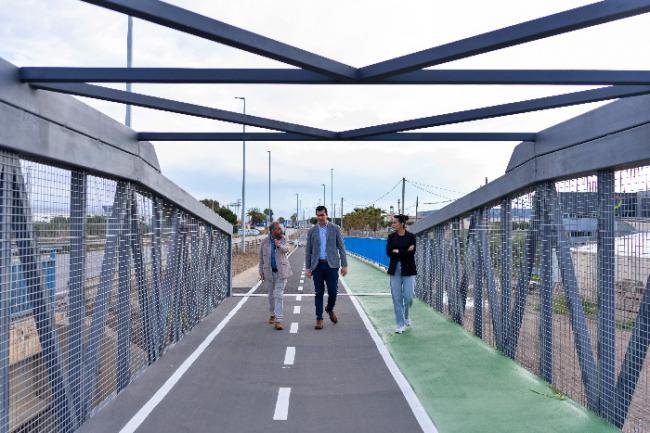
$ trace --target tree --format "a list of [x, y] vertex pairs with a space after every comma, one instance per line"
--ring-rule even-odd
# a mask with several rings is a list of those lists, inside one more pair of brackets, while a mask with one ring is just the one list
[[247, 214], [250, 219], [251, 223], [251, 225], [255, 226], [263, 224], [266, 219], [266, 215], [258, 210], [260, 209], [258, 208], [252, 208], [250, 209], [249, 209]]
[[291, 215], [290, 220], [292, 224], [292, 225], [296, 226], [297, 224], [297, 214], [295, 213]]
[[270, 213], [270, 219], [273, 220], [274, 213], [272, 209], [266, 208], [265, 210], [264, 208], [263, 214], [267, 216], [268, 217]]
[[351, 212], [345, 215], [343, 219], [343, 223], [346, 229], [369, 230], [375, 231], [386, 226], [385, 220], [384, 218], [386, 213], [382, 209], [372, 206], [364, 208], [356, 208]]
[[234, 226], [234, 230], [238, 230], [237, 223], [237, 216], [229, 208], [224, 206], [220, 206], [218, 201], [206, 198], [206, 199], [199, 200], [207, 207], [219, 215], [227, 221]]

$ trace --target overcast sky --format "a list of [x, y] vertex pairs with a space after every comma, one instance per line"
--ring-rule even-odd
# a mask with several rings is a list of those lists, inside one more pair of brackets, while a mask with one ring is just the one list
[[[170, 3], [345, 63], [359, 67], [592, 2], [575, 0], [517, 1], [458, 1], [454, 2], [359, 0], [331, 0], [324, 2], [297, 0], [254, 1], [176, 0]], [[321, 183], [326, 183], [328, 205], [330, 200], [330, 167], [335, 169], [334, 189], [335, 203], [345, 196], [346, 208], [371, 202], [390, 190], [403, 177], [425, 185], [426, 192], [407, 185], [406, 204], [411, 208], [418, 194], [422, 209], [438, 208], [443, 204], [427, 205], [471, 191], [485, 181], [502, 175], [516, 143], [444, 143], [343, 143], [251, 143], [247, 144], [247, 207], [267, 207], [267, 149], [272, 151], [272, 203], [277, 215], [288, 216], [295, 211], [297, 192], [309, 216], [322, 194]], [[336, 131], [585, 89], [573, 86], [450, 86], [148, 85], [136, 84], [133, 91], [234, 111], [243, 109], [236, 96], [247, 97], [247, 113]], [[127, 16], [75, 0], [0, 0], [0, 56], [19, 66], [125, 66]], [[438, 68], [650, 69], [650, 56], [646, 55], [650, 15], [643, 15], [446, 64]], [[154, 143], [163, 173], [199, 199], [208, 197], [227, 204], [241, 198], [241, 142], [189, 143]], [[134, 67], [283, 67], [287, 65], [139, 20], [134, 21]], [[536, 132], [603, 104], [585, 105], [430, 129], [426, 131]], [[241, 126], [134, 107], [133, 128], [140, 131], [241, 131]], [[123, 123], [124, 106], [85, 99], [89, 104]], [[375, 204], [385, 208], [396, 203], [402, 192], [399, 187]]]

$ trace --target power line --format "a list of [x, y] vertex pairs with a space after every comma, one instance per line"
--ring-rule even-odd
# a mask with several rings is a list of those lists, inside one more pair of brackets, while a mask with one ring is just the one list
[[425, 187], [442, 190], [443, 191], [451, 192], [459, 194], [464, 195], [465, 193], [447, 188], [440, 187], [435, 185], [427, 184], [407, 179], [408, 182], [414, 185], [417, 185], [421, 187]]
[[355, 207], [360, 207], [364, 208], [373, 205], [377, 202], [383, 199], [393, 192], [402, 181], [401, 178], [389, 191], [385, 193], [374, 201], [371, 201], [365, 204], [361, 204], [349, 203], [351, 204]]
[[415, 188], [419, 190], [427, 193], [444, 199], [453, 200], [452, 198], [438, 193], [433, 192], [427, 189], [412, 183], [413, 182], [408, 182]]

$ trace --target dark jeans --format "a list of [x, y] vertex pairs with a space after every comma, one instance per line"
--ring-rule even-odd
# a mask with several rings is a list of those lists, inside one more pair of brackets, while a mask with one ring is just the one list
[[338, 268], [332, 268], [326, 263], [320, 263], [319, 261], [318, 267], [312, 272], [315, 289], [315, 298], [316, 320], [323, 320], [323, 300], [325, 289], [325, 284], [327, 285], [328, 295], [328, 299], [326, 311], [330, 311], [333, 310], [336, 302], [338, 281]]

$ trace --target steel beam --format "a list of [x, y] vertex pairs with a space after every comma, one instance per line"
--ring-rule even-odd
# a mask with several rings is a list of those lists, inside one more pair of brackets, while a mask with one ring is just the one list
[[624, 357], [616, 387], [616, 407], [614, 423], [617, 427], [622, 428], [628, 413], [629, 409], [650, 345], [650, 277], [648, 277], [643, 296], [640, 302], [639, 312], [635, 321]]
[[547, 187], [547, 195], [545, 199], [548, 206], [546, 211], [549, 215], [555, 234], [558, 262], [568, 306], [573, 334], [588, 407], [596, 412], [598, 408], [598, 393], [597, 372], [591, 345], [591, 339], [587, 325], [582, 300], [577, 283], [573, 261], [568, 244], [568, 236], [565, 231], [561, 215], [561, 211], [558, 196], [553, 183]]
[[341, 140], [347, 140], [403, 131], [412, 130], [505, 116], [561, 107], [577, 105], [588, 103], [646, 94], [650, 93], [650, 86], [611, 86], [602, 88], [551, 96], [463, 111], [367, 127], [339, 132], [337, 138]]
[[161, 1], [155, 0], [81, 0], [83, 1], [134, 17], [229, 46], [240, 49], [302, 68], [331, 76], [347, 78], [354, 78], [357, 70], [352, 67], [330, 59], [219, 21]]
[[218, 84], [279, 84], [322, 85], [592, 85], [650, 85], [650, 71], [640, 70], [489, 70], [482, 69], [462, 70], [453, 69], [431, 70], [418, 70], [380, 79], [352, 80], [345, 78], [341, 79], [306, 70], [289, 68], [261, 69], [142, 68], [88, 67], [23, 67], [18, 70], [21, 82], [78, 83], [195, 83]]
[[125, 212], [120, 217], [122, 221], [122, 229], [119, 235], [118, 278], [117, 323], [117, 351], [116, 374], [116, 390], [119, 394], [130, 382], [130, 348], [131, 296], [131, 252], [130, 248], [132, 235], [131, 228], [131, 221], [132, 201], [133, 197], [132, 190], [132, 185], [127, 185]]
[[69, 293], [68, 367], [68, 375], [74, 408], [79, 423], [83, 422], [81, 402], [83, 397], [82, 393], [83, 379], [83, 363], [85, 323], [85, 250], [86, 242], [85, 229], [86, 225], [87, 175], [83, 172], [72, 170], [70, 184], [70, 256], [68, 289]]
[[89, 415], [95, 394], [95, 387], [98, 379], [99, 361], [99, 356], [105, 331], [106, 318], [111, 300], [111, 290], [113, 283], [119, 238], [123, 227], [123, 216], [126, 212], [127, 192], [127, 183], [118, 180], [111, 214], [107, 220], [106, 238], [100, 274], [99, 283], [93, 305], [91, 328], [87, 341], [87, 345], [84, 360], [84, 395], [82, 415], [84, 419]]
[[483, 286], [484, 264], [482, 258], [481, 236], [480, 232], [484, 230], [483, 225], [484, 218], [482, 209], [475, 212], [477, 221], [477, 229], [478, 233], [477, 240], [474, 244], [476, 251], [476, 265], [474, 291], [474, 333], [477, 337], [482, 339], [483, 335]]
[[537, 187], [533, 201], [533, 215], [526, 236], [524, 247], [524, 256], [520, 263], [520, 268], [516, 288], [514, 307], [508, 320], [507, 333], [507, 346], [506, 355], [515, 360], [517, 351], [520, 332], [526, 305], [530, 282], [536, 257], [537, 245], [537, 235], [541, 222], [542, 214], [541, 193], [541, 187]]
[[[139, 132], [137, 138], [141, 141], [273, 141], [341, 141], [338, 137], [318, 137], [292, 133], [245, 133], [213, 132]], [[412, 132], [410, 133], [395, 133], [375, 135], [370, 137], [364, 137], [342, 141], [393, 141], [397, 142], [406, 141], [486, 141], [535, 141], [536, 133], [516, 132], [437, 132], [424, 133]]]
[[152, 279], [151, 301], [150, 302], [153, 322], [155, 327], [152, 337], [155, 349], [154, 353], [156, 358], [161, 354], [164, 346], [164, 340], [165, 318], [162, 311], [163, 309], [162, 303], [164, 298], [161, 294], [161, 279], [162, 259], [161, 236], [161, 201], [155, 194], [152, 198], [152, 217], [151, 224], [152, 228], [151, 235], [151, 257]]
[[615, 180], [614, 171], [603, 171], [598, 173], [598, 204], [597, 259], [598, 305], [598, 344], [597, 348], [598, 362], [599, 399], [599, 414], [613, 423], [615, 419], [614, 414], [615, 382], [616, 326], [615, 303], [615, 235]]
[[541, 247], [541, 272], [540, 309], [539, 342], [539, 363], [540, 375], [547, 383], [553, 383], [553, 357], [552, 353], [553, 345], [553, 313], [552, 308], [553, 298], [552, 275], [552, 262], [553, 230], [548, 203], [550, 193], [548, 184], [544, 184], [542, 188], [543, 194], [542, 200], [543, 204], [543, 217]]
[[482, 266], [486, 281], [489, 306], [495, 339], [496, 346], [498, 350], [503, 351], [503, 344], [502, 319], [499, 300], [497, 295], [495, 278], [490, 250], [490, 245], [488, 237], [489, 231], [489, 213], [484, 209], [482, 219], [480, 225], [479, 237], [480, 241], [479, 248], [479, 258], [482, 262]]
[[503, 345], [502, 350], [506, 353], [508, 352], [507, 341], [507, 331], [511, 308], [512, 278], [512, 214], [511, 209], [512, 207], [510, 197], [505, 197], [501, 202], [501, 291], [501, 316]]
[[213, 108], [156, 97], [93, 85], [81, 83], [31, 83], [33, 88], [55, 92], [80, 96], [137, 106], [198, 117], [219, 120], [226, 122], [241, 124], [269, 129], [320, 137], [332, 138], [336, 136], [335, 132], [269, 119]]
[[618, 0], [616, 1], [603, 1], [540, 18], [442, 45], [361, 68], [357, 73], [360, 79], [381, 78], [445, 63], [508, 47], [557, 35], [564, 33], [645, 13], [650, 11], [650, 0]]
[[26, 282], [29, 300], [41, 347], [40, 359], [47, 370], [52, 399], [52, 409], [59, 424], [60, 431], [74, 431], [78, 425], [73, 411], [74, 405], [64, 368], [64, 363], [56, 329], [54, 300], [50, 297], [42, 280], [41, 263], [41, 255], [37, 244], [33, 226], [29, 199], [27, 195], [25, 180], [22, 174], [22, 170], [18, 157], [11, 157], [9, 161], [10, 166], [3, 167], [12, 173], [12, 213], [11, 226], [14, 234], [22, 269]]

